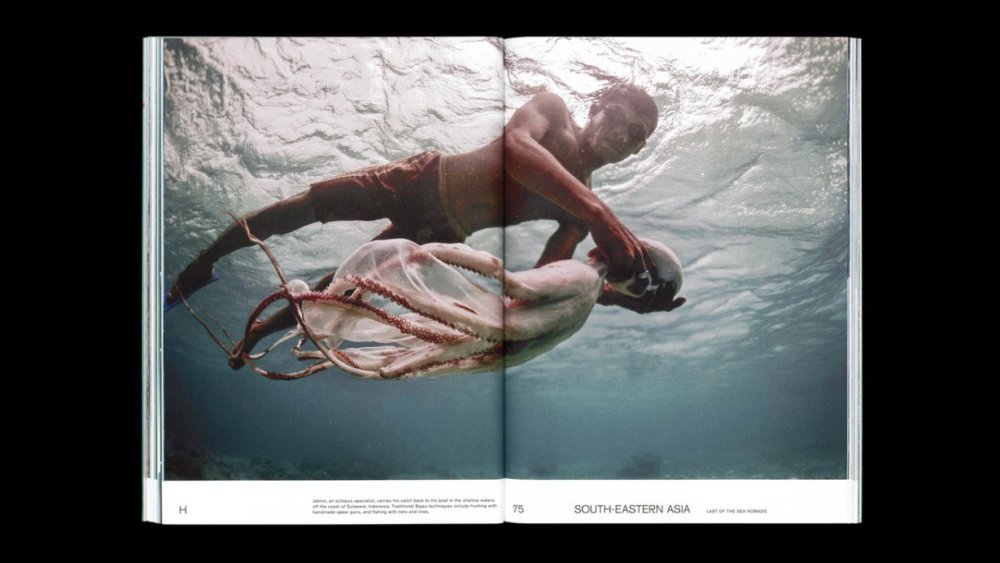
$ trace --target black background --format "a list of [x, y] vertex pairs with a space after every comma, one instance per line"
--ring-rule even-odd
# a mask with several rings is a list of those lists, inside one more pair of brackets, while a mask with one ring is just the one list
[[[916, 319], [904, 305], [921, 301], [905, 265], [917, 257], [914, 206], [918, 199], [898, 153], [909, 146], [915, 44], [904, 25], [891, 21], [869, 21], [841, 5], [842, 13], [800, 18], [808, 24], [744, 24], [750, 14], [730, 13], [726, 25], [715, 23], [722, 14], [712, 13], [695, 18], [672, 13], [654, 16], [634, 6], [612, 5], [595, 12], [577, 6], [579, 24], [562, 16], [542, 18], [534, 25], [501, 15], [496, 25], [467, 27], [460, 22], [486, 19], [482, 8], [462, 13], [450, 30], [441, 22], [417, 26], [407, 14], [394, 9], [394, 23], [383, 21], [384, 6], [362, 20], [339, 13], [282, 13], [292, 6], [274, 5], [230, 21], [225, 13], [206, 15], [202, 10], [152, 15], [144, 25], [133, 22], [93, 37], [79, 30], [69, 42], [70, 57], [83, 63], [45, 95], [63, 111], [60, 121], [69, 121], [59, 139], [72, 152], [65, 164], [85, 172], [65, 190], [81, 201], [67, 204], [65, 232], [76, 245], [55, 269], [75, 275], [49, 281], [48, 287], [73, 288], [74, 334], [83, 336], [65, 357], [54, 353], [33, 358], [40, 366], [68, 359], [69, 368], [38, 390], [68, 401], [71, 416], [47, 434], [40, 447], [55, 458], [46, 462], [44, 494], [67, 500], [52, 510], [36, 504], [31, 510], [60, 528], [94, 532], [85, 541], [99, 553], [157, 554], [199, 558], [272, 555], [289, 561], [389, 556], [479, 558], [491, 553], [511, 562], [540, 554], [560, 557], [607, 552], [607, 557], [697, 560], [813, 558], [818, 555], [856, 557], [867, 544], [909, 543], [916, 515], [915, 416], [910, 360]], [[141, 522], [141, 194], [142, 36], [162, 35], [559, 35], [818, 35], [863, 37], [864, 388], [863, 523], [858, 525], [671, 525], [295, 526], [160, 526]], [[99, 132], [95, 139], [71, 134], [91, 127]], [[42, 174], [63, 178], [62, 170], [42, 170]], [[449, 12], [435, 8], [435, 17]]]

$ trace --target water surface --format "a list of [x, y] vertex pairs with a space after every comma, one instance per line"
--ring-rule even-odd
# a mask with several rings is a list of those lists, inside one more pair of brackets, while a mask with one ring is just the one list
[[[164, 341], [168, 478], [483, 478], [507, 476], [549, 478], [845, 478], [846, 466], [848, 207], [847, 156], [847, 42], [835, 39], [522, 39], [507, 41], [506, 65], [500, 40], [460, 39], [203, 39], [166, 42], [165, 277], [171, 280], [231, 222], [226, 212], [245, 213], [299, 192], [312, 182], [431, 149], [454, 153], [471, 150], [497, 137], [512, 111], [543, 89], [562, 95], [579, 124], [586, 122], [591, 94], [614, 80], [631, 80], [653, 93], [661, 111], [659, 127], [639, 155], [594, 173], [594, 189], [636, 234], [670, 244], [684, 261], [686, 305], [671, 313], [644, 315], [598, 306], [580, 332], [548, 354], [505, 373], [394, 381], [362, 381], [333, 370], [296, 382], [269, 381], [245, 369], [234, 373], [203, 331], [181, 307], [167, 315]], [[316, 280], [388, 224], [382, 221], [317, 224], [268, 241], [290, 276]], [[254, 304], [276, 287], [277, 279], [262, 254], [249, 248], [220, 260], [215, 269], [222, 280], [195, 294], [192, 303], [238, 334]], [[511, 270], [530, 268], [556, 224], [545, 221], [473, 234], [468, 244], [499, 255]], [[594, 245], [588, 237], [577, 250], [579, 259]], [[499, 438], [506, 429], [506, 458]]]

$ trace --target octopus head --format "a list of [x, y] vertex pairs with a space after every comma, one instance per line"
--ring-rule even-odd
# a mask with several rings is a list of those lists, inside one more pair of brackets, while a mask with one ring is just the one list
[[651, 291], [668, 290], [675, 296], [683, 284], [683, 269], [679, 259], [672, 249], [661, 243], [650, 239], [640, 238], [653, 261], [651, 271], [641, 273], [628, 280], [611, 283], [620, 293], [633, 297], [641, 297], [644, 292]]

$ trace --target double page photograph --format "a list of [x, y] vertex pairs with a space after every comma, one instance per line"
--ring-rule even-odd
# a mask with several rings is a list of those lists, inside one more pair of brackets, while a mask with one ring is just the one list
[[859, 41], [846, 38], [149, 38], [145, 40], [145, 163], [144, 520], [174, 523], [718, 522], [855, 522], [860, 520], [860, 357], [857, 350], [860, 297]]

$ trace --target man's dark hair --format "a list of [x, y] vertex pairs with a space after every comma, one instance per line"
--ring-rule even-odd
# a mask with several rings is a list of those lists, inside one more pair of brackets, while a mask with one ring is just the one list
[[591, 117], [597, 113], [609, 103], [619, 101], [628, 101], [638, 113], [652, 120], [652, 128], [649, 133], [651, 134], [658, 122], [658, 108], [654, 100], [644, 89], [633, 84], [614, 84], [600, 90], [593, 95], [594, 102], [590, 110]]

